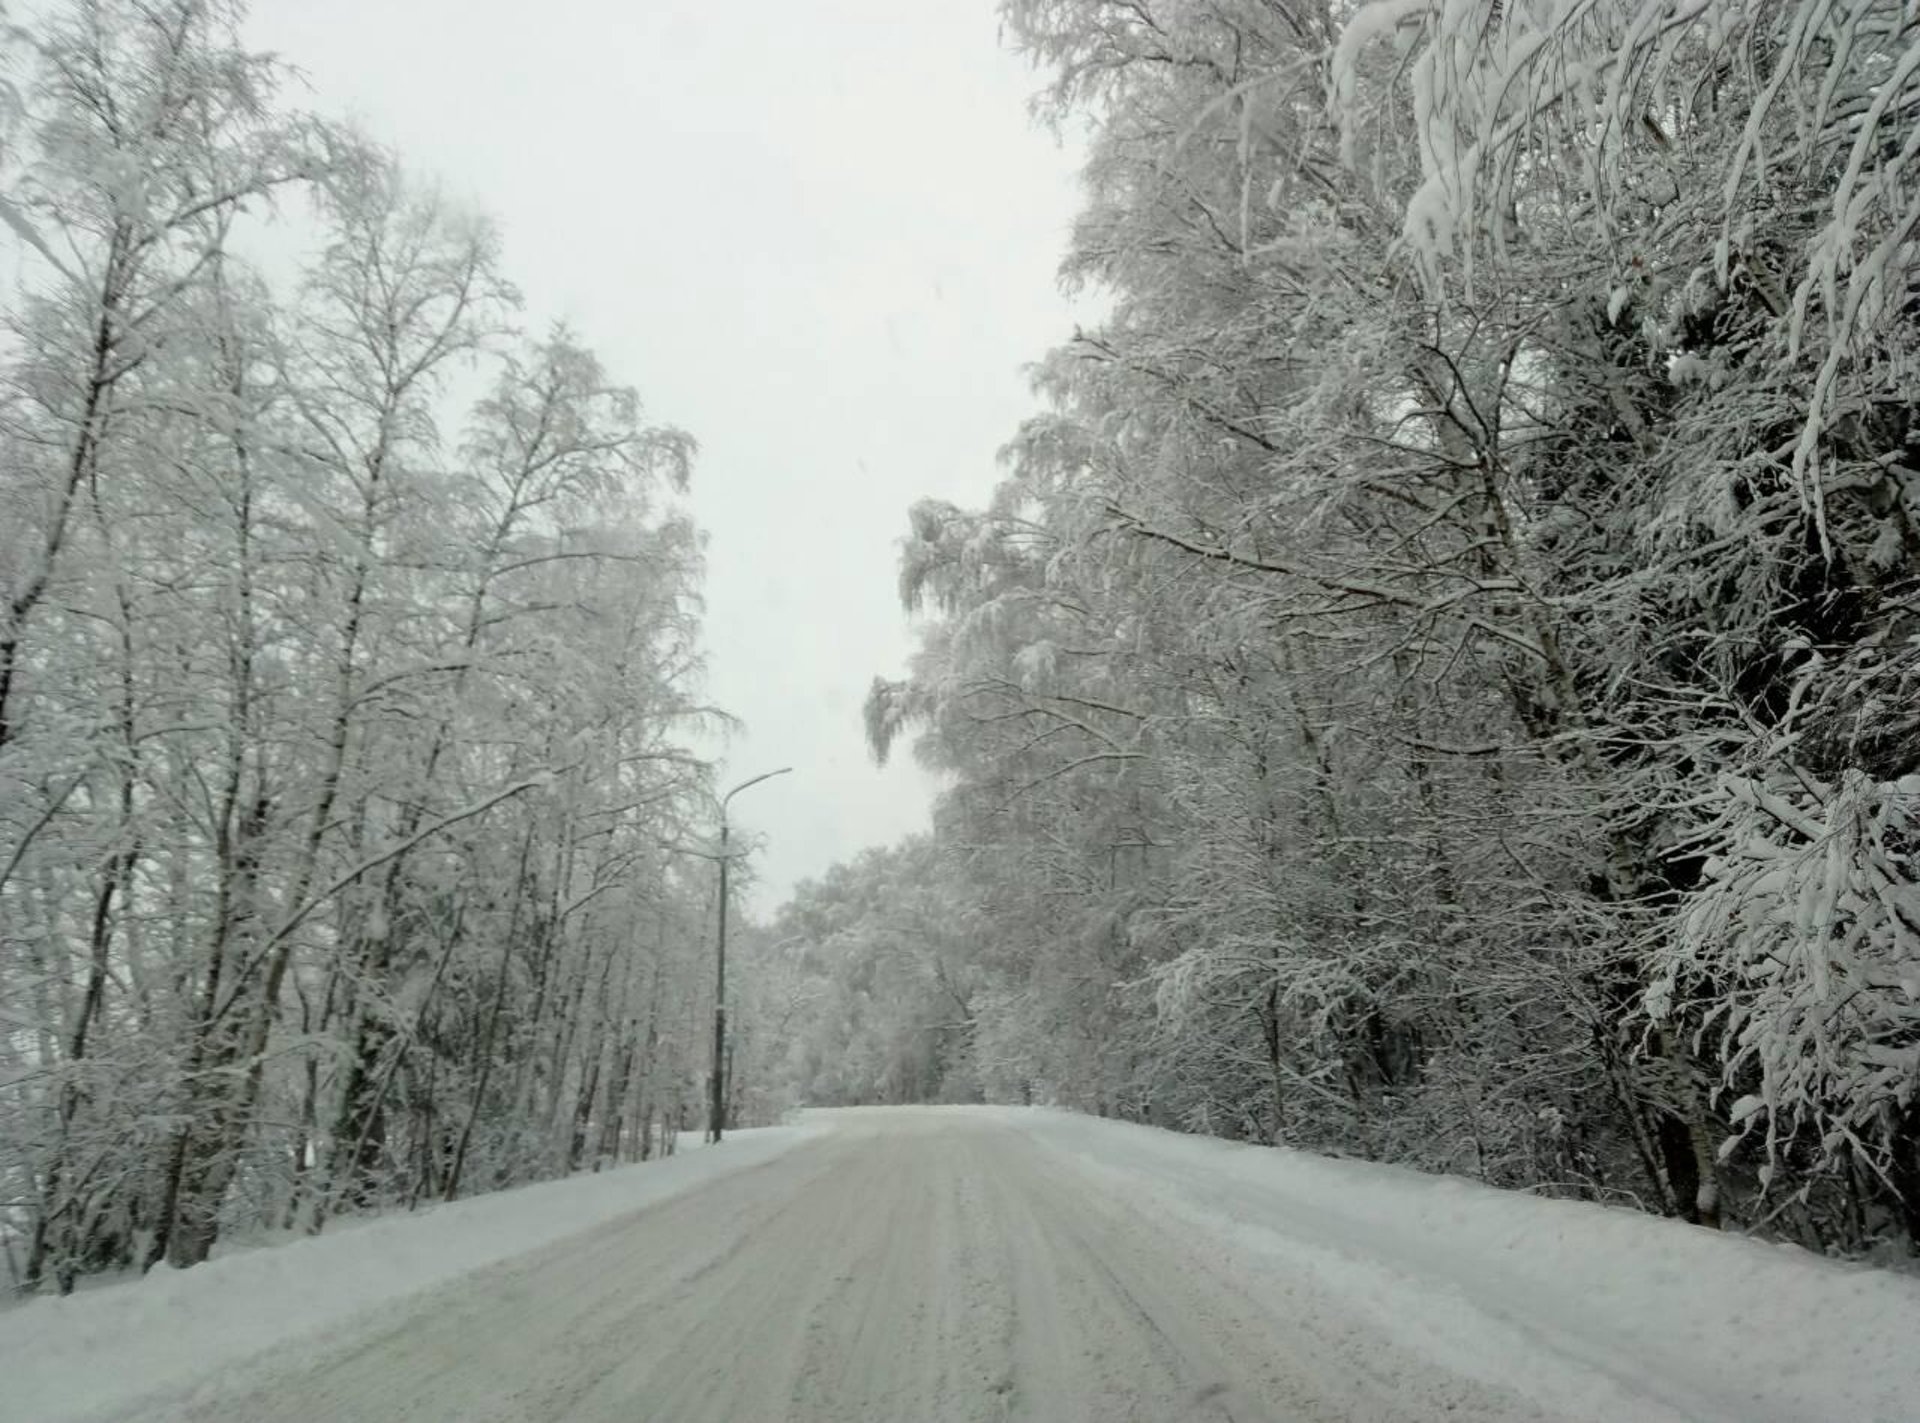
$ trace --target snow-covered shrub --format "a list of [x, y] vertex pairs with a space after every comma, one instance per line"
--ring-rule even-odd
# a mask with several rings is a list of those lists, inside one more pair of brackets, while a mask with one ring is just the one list
[[1715, 846], [1700, 888], [1675, 925], [1647, 999], [1656, 1020], [1671, 1019], [1678, 999], [1698, 983], [1716, 986], [1698, 1032], [1721, 1048], [1727, 1083], [1750, 1086], [1727, 1109], [1737, 1133], [1723, 1145], [1723, 1157], [1755, 1133], [1764, 1136], [1769, 1171], [1789, 1139], [1811, 1132], [1825, 1162], [1857, 1159], [1895, 1183], [1915, 1151], [1911, 1130], [1920, 1078], [1920, 773], [1885, 782], [1851, 768], [1824, 782], [1789, 763], [1761, 775], [1727, 777], [1703, 839]]

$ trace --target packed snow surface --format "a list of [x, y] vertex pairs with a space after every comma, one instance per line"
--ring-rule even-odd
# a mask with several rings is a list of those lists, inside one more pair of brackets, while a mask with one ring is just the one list
[[1007, 1420], [1535, 1420], [1907, 1420], [1920, 1413], [1920, 1282], [1623, 1212], [1501, 1193], [1456, 1180], [1187, 1137], [1037, 1109], [878, 1109], [808, 1115], [799, 1127], [740, 1134], [721, 1148], [390, 1220], [0, 1315], [0, 1416], [10, 1419], [383, 1420], [669, 1420], [674, 1423]]
[[[732, 1134], [721, 1150], [696, 1150], [607, 1172], [487, 1195], [407, 1214], [341, 1222], [325, 1234], [273, 1248], [244, 1250], [182, 1272], [161, 1267], [136, 1284], [35, 1301], [0, 1314], [0, 1423], [45, 1423], [99, 1417], [145, 1418], [151, 1411], [126, 1405], [162, 1389], [222, 1380], [239, 1361], [271, 1349], [274, 1361], [307, 1360], [328, 1341], [322, 1332], [500, 1261], [549, 1248], [563, 1239], [592, 1232], [715, 1178], [766, 1161], [820, 1129], [788, 1127]], [[343, 1416], [386, 1417], [378, 1411]]]

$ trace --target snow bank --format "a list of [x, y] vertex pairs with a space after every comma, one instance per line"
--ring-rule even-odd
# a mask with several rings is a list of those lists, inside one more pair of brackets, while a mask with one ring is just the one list
[[803, 1125], [732, 1132], [722, 1148], [696, 1150], [668, 1158], [360, 1222], [340, 1231], [218, 1258], [186, 1271], [158, 1268], [142, 1280], [60, 1299], [35, 1300], [0, 1315], [0, 1420], [39, 1423], [83, 1417], [126, 1405], [152, 1392], [184, 1385], [255, 1353], [344, 1321], [357, 1313], [586, 1230], [772, 1158], [825, 1128]]
[[985, 1109], [1090, 1170], [1192, 1225], [1229, 1236], [1239, 1250], [1292, 1272], [1309, 1271], [1336, 1297], [1369, 1314], [1392, 1334], [1462, 1373], [1521, 1390], [1544, 1406], [1578, 1416], [1807, 1423], [1814, 1419], [1911, 1423], [1920, 1413], [1920, 1280], [1821, 1259], [1798, 1248], [1713, 1232], [1624, 1210], [1498, 1191], [1467, 1180], [1188, 1136], [1044, 1109]]

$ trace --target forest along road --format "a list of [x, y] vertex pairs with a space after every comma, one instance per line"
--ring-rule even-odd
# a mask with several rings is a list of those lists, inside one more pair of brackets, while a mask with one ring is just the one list
[[1547, 1417], [1522, 1399], [1449, 1374], [1330, 1305], [1285, 1317], [1227, 1243], [1128, 1203], [1063, 1153], [990, 1117], [907, 1109], [836, 1114], [831, 1130], [779, 1156], [535, 1254], [509, 1261], [364, 1316], [291, 1362], [258, 1364], [161, 1405], [143, 1403], [141, 1419], [267, 1420], [659, 1420], [663, 1423], [893, 1423], [1231, 1420], [1318, 1423], [1336, 1420], [1533, 1419]]

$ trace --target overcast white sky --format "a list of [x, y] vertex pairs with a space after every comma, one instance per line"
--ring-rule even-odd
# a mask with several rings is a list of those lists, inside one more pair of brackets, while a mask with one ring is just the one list
[[893, 595], [895, 555], [907, 505], [924, 494], [978, 504], [995, 481], [994, 453], [1033, 406], [1020, 368], [1071, 332], [1072, 312], [1053, 280], [1077, 197], [1076, 158], [1026, 119], [1037, 76], [999, 46], [992, 0], [372, 0], [255, 0], [254, 40], [305, 71], [318, 110], [353, 115], [417, 169], [490, 210], [503, 228], [509, 274], [528, 295], [532, 320], [568, 319], [661, 420], [688, 428], [703, 444], [692, 507], [710, 537], [707, 628], [710, 697], [749, 723], [728, 749], [731, 779], [790, 763], [796, 773], [740, 797], [735, 822], [766, 837], [754, 907], [770, 910], [795, 883], [860, 850], [924, 826], [933, 785], [906, 756], [879, 772], [864, 753], [859, 708], [872, 675], [899, 673], [911, 641]]

